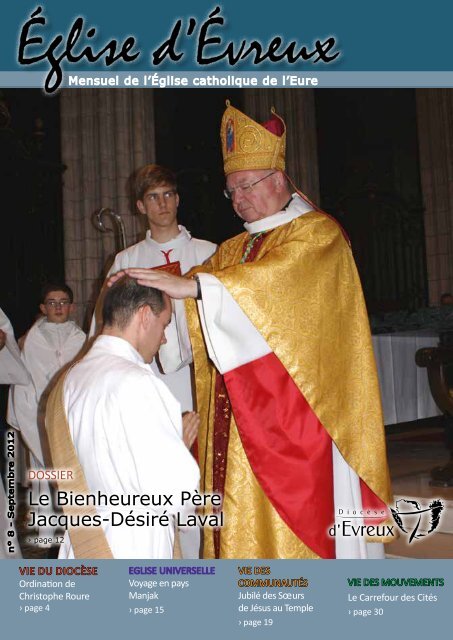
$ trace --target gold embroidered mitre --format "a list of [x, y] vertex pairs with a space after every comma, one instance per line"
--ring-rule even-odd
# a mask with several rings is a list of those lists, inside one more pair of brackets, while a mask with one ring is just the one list
[[282, 171], [285, 169], [286, 127], [283, 120], [275, 112], [272, 107], [272, 119], [261, 125], [230, 105], [229, 101], [226, 101], [227, 107], [222, 118], [221, 129], [221, 139], [225, 176], [235, 171], [248, 170], [274, 169]]

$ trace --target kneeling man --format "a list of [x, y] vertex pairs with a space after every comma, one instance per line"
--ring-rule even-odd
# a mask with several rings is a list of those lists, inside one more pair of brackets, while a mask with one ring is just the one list
[[[102, 519], [103, 538], [99, 527], [72, 527], [60, 550], [60, 557], [173, 558], [175, 530], [174, 514], [181, 509], [181, 491], [195, 491], [199, 480], [198, 466], [189, 451], [198, 426], [199, 416], [191, 412], [186, 419], [184, 440], [180, 406], [163, 382], [156, 377], [149, 365], [160, 346], [165, 342], [165, 329], [170, 321], [171, 307], [168, 296], [155, 289], [145, 288], [126, 276], [118, 281], [105, 296], [103, 311], [103, 331], [84, 358], [69, 370], [53, 391], [48, 403], [46, 420], [53, 465], [59, 468], [77, 469], [77, 458], [80, 466], [76, 485], [61, 483], [58, 489], [98, 495], [119, 496], [124, 504], [119, 506], [96, 504], [96, 512]], [[153, 526], [127, 526], [125, 518], [130, 515], [146, 523], [155, 515], [168, 515], [169, 524], [162, 526], [154, 520]], [[153, 496], [154, 505], [132, 504], [132, 497]], [[95, 538], [101, 533], [100, 544]]]

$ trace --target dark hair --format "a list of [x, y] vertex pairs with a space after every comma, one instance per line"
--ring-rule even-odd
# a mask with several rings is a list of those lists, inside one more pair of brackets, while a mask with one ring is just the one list
[[177, 190], [176, 174], [170, 169], [156, 164], [147, 164], [138, 171], [135, 177], [135, 194], [136, 200], [142, 200], [145, 194], [148, 189], [164, 185], [168, 185]]
[[102, 316], [104, 326], [115, 326], [121, 329], [125, 329], [130, 322], [134, 314], [143, 306], [148, 305], [156, 316], [162, 312], [165, 306], [164, 296], [162, 291], [149, 287], [139, 285], [135, 279], [125, 275], [108, 289], [105, 295], [103, 303]]
[[41, 289], [41, 298], [40, 296], [41, 303], [44, 303], [47, 296], [50, 292], [57, 291], [61, 291], [65, 293], [68, 297], [72, 305], [74, 297], [72, 289], [64, 282], [49, 282], [45, 283]]

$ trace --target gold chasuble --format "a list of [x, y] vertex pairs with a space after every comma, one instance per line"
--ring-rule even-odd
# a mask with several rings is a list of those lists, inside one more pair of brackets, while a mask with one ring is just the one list
[[[244, 248], [250, 236], [244, 233], [222, 244], [208, 264], [193, 271], [211, 273], [220, 280], [263, 337], [273, 352], [251, 371], [247, 370], [239, 385], [225, 374], [230, 403], [217, 373], [208, 358], [194, 299], [186, 302], [194, 359], [197, 405], [201, 418], [198, 449], [203, 491], [209, 493], [218, 490], [218, 477], [222, 477], [224, 524], [220, 532], [205, 529], [204, 558], [335, 558], [334, 542], [327, 533], [334, 520], [332, 461], [332, 439], [350, 466], [361, 478], [363, 508], [387, 505], [391, 499], [379, 389], [367, 315], [359, 279], [350, 248], [339, 226], [323, 213], [312, 211], [263, 235], [251, 261], [244, 261]], [[253, 375], [264, 390], [261, 398], [249, 392], [248, 381]], [[230, 425], [220, 429], [214, 427], [214, 418]], [[267, 397], [273, 394], [276, 401], [269, 404]]]

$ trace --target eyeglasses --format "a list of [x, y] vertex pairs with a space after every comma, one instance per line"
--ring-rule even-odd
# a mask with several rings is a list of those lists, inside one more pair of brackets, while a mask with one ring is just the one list
[[241, 185], [239, 185], [231, 190], [227, 189], [224, 190], [224, 196], [228, 199], [232, 199], [235, 193], [241, 192], [246, 194], [251, 192], [254, 186], [271, 176], [275, 174], [275, 171], [254, 182]]
[[60, 300], [56, 300], [50, 299], [44, 303], [44, 305], [51, 308], [62, 307], [70, 306], [71, 302], [69, 299]]
[[153, 192], [145, 194], [145, 198], [152, 203], [156, 203], [159, 202], [162, 196], [165, 201], [170, 201], [174, 199], [176, 195], [177, 192], [174, 190], [170, 190], [163, 193], [157, 193]]

